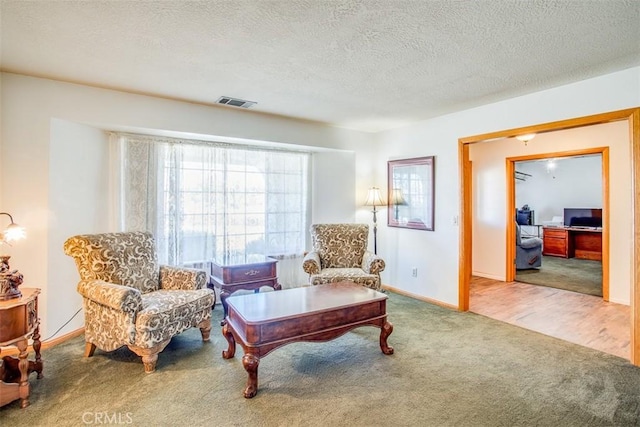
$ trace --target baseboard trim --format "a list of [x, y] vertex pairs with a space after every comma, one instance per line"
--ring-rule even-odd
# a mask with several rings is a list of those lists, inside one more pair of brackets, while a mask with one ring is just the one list
[[458, 307], [441, 301], [422, 296], [415, 294], [387, 285], [382, 285], [382, 288], [399, 294], [425, 302], [443, 307], [449, 309], [458, 311]]
[[[76, 330], [70, 332], [59, 337], [46, 341], [42, 342], [41, 351], [48, 349], [64, 342], [71, 339], [84, 334], [85, 328], [83, 327]], [[19, 350], [13, 346], [8, 347], [2, 347], [2, 355], [15, 356], [19, 354]], [[27, 351], [30, 353], [34, 351], [32, 345], [29, 345]]]
[[498, 281], [505, 282], [506, 280], [505, 276], [499, 276], [486, 273], [479, 272], [473, 271], [471, 276], [483, 277], [481, 278], [486, 278]]

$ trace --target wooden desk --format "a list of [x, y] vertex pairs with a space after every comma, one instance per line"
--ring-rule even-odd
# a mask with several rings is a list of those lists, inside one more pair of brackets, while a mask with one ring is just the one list
[[238, 290], [252, 290], [256, 292], [262, 287], [269, 287], [279, 291], [281, 287], [277, 280], [277, 275], [276, 268], [277, 260], [262, 255], [252, 254], [249, 255], [244, 254], [233, 256], [226, 256], [212, 261], [211, 272], [213, 286], [220, 289], [220, 297], [224, 311], [225, 318], [229, 310], [225, 299]]
[[[34, 371], [38, 373], [37, 378], [42, 378], [43, 365], [40, 353], [41, 344], [39, 332], [38, 303], [37, 298], [41, 290], [33, 288], [21, 288], [22, 297], [0, 302], [0, 347], [11, 346], [16, 346], [20, 352], [18, 358], [7, 356], [2, 358], [3, 364], [0, 370], [0, 406], [21, 398], [20, 406], [24, 408], [29, 405], [29, 391], [28, 374]], [[28, 351], [28, 338], [33, 338], [33, 347], [35, 354], [35, 361], [27, 361]]]
[[567, 258], [574, 258], [593, 260], [602, 260], [602, 229], [569, 227], [571, 228], [549, 227], [543, 227], [543, 255], [556, 256]]

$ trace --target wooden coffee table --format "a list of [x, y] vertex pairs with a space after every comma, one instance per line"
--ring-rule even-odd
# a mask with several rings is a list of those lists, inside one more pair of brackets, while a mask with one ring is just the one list
[[224, 359], [234, 358], [237, 341], [244, 349], [243, 365], [248, 374], [248, 379], [244, 394], [245, 399], [256, 395], [258, 384], [258, 367], [260, 359], [279, 347], [293, 342], [304, 341], [327, 341], [338, 337], [355, 328], [363, 326], [375, 326], [381, 329], [379, 342], [382, 352], [388, 355], [393, 354], [393, 348], [387, 345], [387, 339], [393, 330], [392, 324], [387, 321], [386, 308], [387, 295], [348, 281], [330, 284], [284, 290], [272, 292], [232, 296], [227, 299], [228, 311], [222, 331], [228, 342], [228, 349], [221, 352]]

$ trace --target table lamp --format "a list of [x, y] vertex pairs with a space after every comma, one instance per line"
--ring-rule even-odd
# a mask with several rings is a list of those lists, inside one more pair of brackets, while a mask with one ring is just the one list
[[[23, 275], [16, 270], [11, 271], [9, 264], [10, 255], [0, 255], [0, 300], [6, 300], [16, 298], [23, 296], [17, 287], [23, 282]], [[25, 233], [24, 229], [14, 222], [12, 216], [8, 213], [4, 212], [0, 212], [0, 216], [5, 215], [9, 217], [10, 223], [3, 231], [0, 231], [0, 247], [4, 245], [11, 245], [12, 242], [25, 238]]]

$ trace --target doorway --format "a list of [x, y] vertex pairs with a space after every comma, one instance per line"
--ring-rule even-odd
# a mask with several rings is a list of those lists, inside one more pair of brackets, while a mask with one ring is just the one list
[[[637, 190], [631, 191], [632, 197], [630, 209], [632, 230], [636, 230], [640, 224], [640, 198], [637, 191], [640, 186], [640, 107], [591, 116], [501, 131], [459, 139], [459, 158], [461, 206], [460, 211], [461, 220], [459, 234], [460, 241], [459, 270], [459, 310], [466, 312], [469, 308], [469, 288], [472, 270], [472, 237], [473, 233], [472, 222], [471, 164], [469, 154], [471, 144], [503, 138], [509, 138], [528, 133], [543, 133], [606, 123], [625, 122], [628, 126], [628, 142], [631, 154], [630, 169], [632, 186]], [[630, 312], [631, 310], [630, 359], [633, 364], [640, 366], [640, 310], [635, 309], [640, 306], [640, 275], [637, 266], [640, 262], [640, 233], [633, 232], [630, 262], [630, 281], [627, 285], [631, 286]], [[510, 219], [505, 225], [509, 242], [514, 238]], [[513, 200], [505, 206], [515, 206]], [[512, 214], [510, 207], [505, 219]], [[602, 220], [608, 222], [608, 216]]]
[[[507, 279], [602, 297], [605, 301], [609, 301], [609, 258], [608, 227], [603, 227], [602, 217], [609, 218], [609, 147], [602, 147], [568, 152], [559, 152], [528, 156], [508, 158], [507, 170], [514, 170], [514, 178], [509, 183], [507, 191], [514, 194], [507, 200], [513, 200], [512, 212], [517, 212], [514, 237], [513, 241], [516, 263], [507, 262], [512, 268], [512, 275], [508, 275]], [[538, 241], [529, 238], [540, 239], [541, 246], [531, 249], [519, 249], [516, 242], [520, 236], [530, 237], [520, 241], [527, 242], [529, 246]], [[536, 261], [531, 269], [522, 259], [518, 262], [518, 257]], [[519, 208], [524, 204], [526, 211]]]

